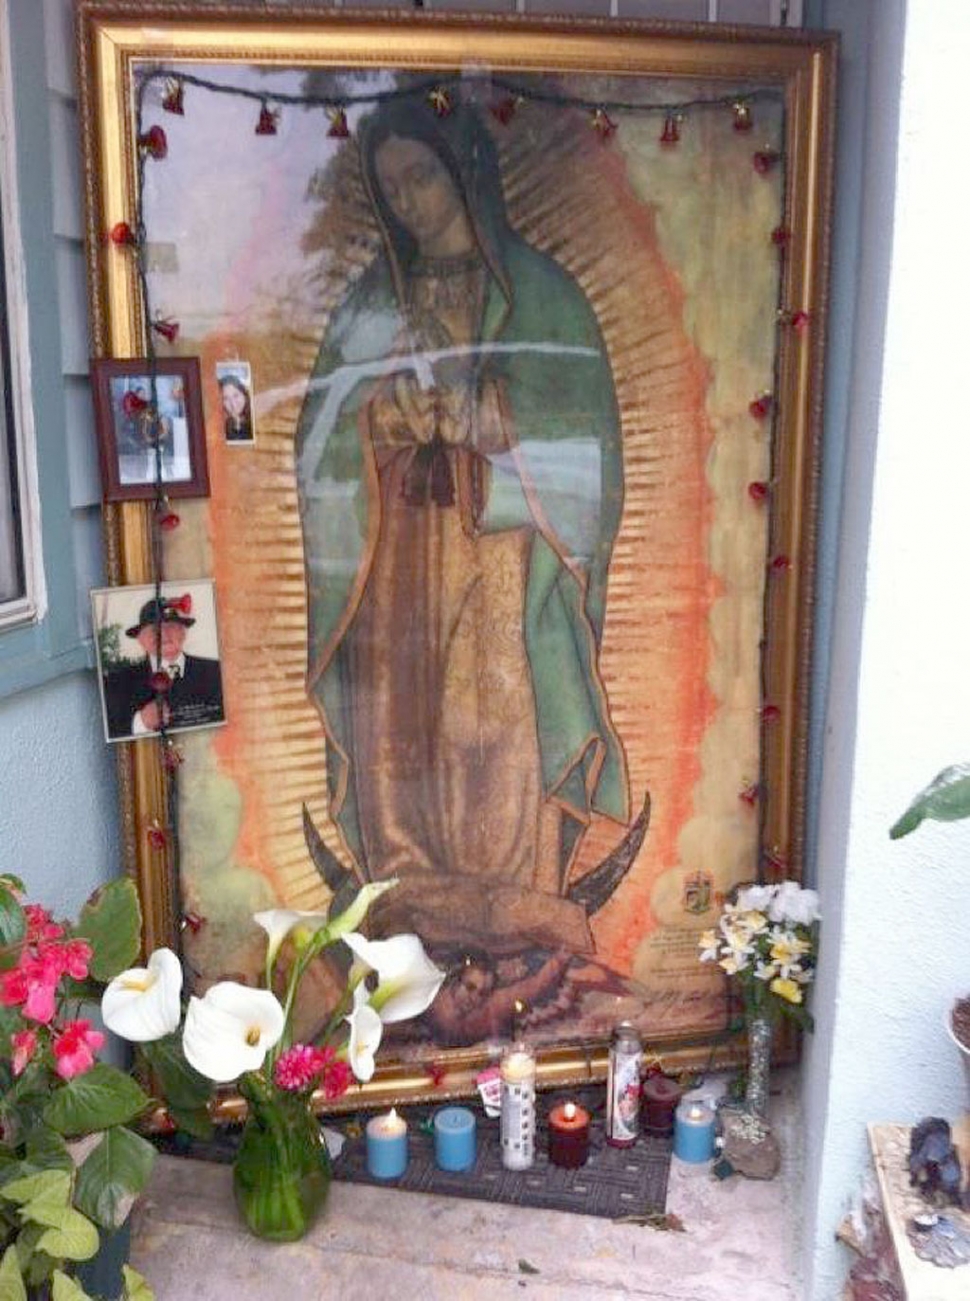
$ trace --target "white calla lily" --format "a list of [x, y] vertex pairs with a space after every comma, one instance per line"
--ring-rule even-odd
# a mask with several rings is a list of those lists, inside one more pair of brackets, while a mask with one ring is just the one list
[[266, 962], [267, 970], [271, 969], [281, 945], [295, 927], [302, 926], [315, 931], [326, 925], [327, 917], [325, 913], [287, 909], [272, 909], [253, 914], [253, 920], [266, 932], [268, 939]]
[[253, 988], [231, 981], [214, 984], [202, 998], [191, 997], [187, 1011], [183, 1033], [183, 1048], [187, 1061], [202, 1075], [217, 1083], [228, 1083], [247, 1071], [260, 1069], [268, 1050], [275, 1046], [284, 1032], [285, 1014], [278, 1000], [270, 991]]
[[398, 885], [398, 878], [393, 878], [386, 881], [369, 883], [363, 886], [347, 909], [329, 922], [328, 931], [330, 938], [334, 940], [343, 937], [350, 932], [355, 932], [364, 919], [372, 903], [383, 894]]
[[387, 1024], [405, 1020], [424, 1012], [437, 995], [446, 975], [428, 957], [418, 936], [413, 934], [401, 934], [382, 941], [370, 941], [356, 932], [342, 936], [356, 958], [378, 973], [378, 987], [370, 996], [371, 1006], [378, 1012], [382, 1021]]
[[101, 1011], [104, 1023], [112, 1031], [130, 1042], [142, 1043], [155, 1041], [176, 1030], [179, 1024], [181, 1013], [180, 999], [183, 977], [181, 964], [176, 954], [168, 948], [160, 948], [151, 955], [145, 968], [132, 968], [115, 977], [107, 986], [102, 996]]
[[375, 1069], [375, 1055], [383, 1034], [383, 1024], [380, 1016], [369, 1004], [369, 995], [365, 986], [361, 984], [354, 989], [354, 1004], [352, 1012], [346, 1019], [350, 1027], [348, 1050], [348, 1062], [356, 1078], [362, 1082], [370, 1081]]

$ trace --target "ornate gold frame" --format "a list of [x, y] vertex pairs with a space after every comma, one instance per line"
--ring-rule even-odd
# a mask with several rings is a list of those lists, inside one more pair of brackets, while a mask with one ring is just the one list
[[[132, 61], [155, 57], [162, 61], [209, 59], [326, 66], [460, 68], [468, 63], [515, 72], [574, 71], [741, 81], [783, 88], [786, 104], [786, 216], [791, 235], [782, 288], [784, 310], [809, 313], [804, 334], [784, 330], [777, 364], [779, 425], [773, 548], [793, 560], [788, 582], [768, 587], [766, 619], [779, 630], [764, 664], [764, 696], [780, 705], [778, 724], [763, 736], [771, 796], [762, 815], [762, 844], [797, 877], [803, 854], [814, 562], [830, 219], [837, 39], [827, 34], [713, 26], [514, 17], [260, 7], [234, 8], [198, 3], [125, 3], [121, 0], [78, 0], [78, 27], [92, 345], [95, 356], [135, 357], [144, 351], [144, 331], [130, 262], [113, 255], [103, 233], [129, 216], [136, 152], [129, 104]], [[143, 899], [146, 950], [173, 941], [178, 923], [172, 881], [147, 845], [146, 831], [165, 812], [165, 782], [155, 747], [119, 746], [125, 862]], [[123, 502], [105, 507], [108, 574], [114, 583], [142, 583], [152, 577], [148, 511], [142, 503]], [[447, 1081], [432, 1091], [426, 1074], [397, 1066], [385, 1067], [369, 1085], [346, 1096], [341, 1105], [469, 1093], [480, 1055], [459, 1051], [449, 1055]], [[605, 1044], [546, 1051], [539, 1072], [543, 1084], [563, 1084], [603, 1077], [606, 1059]], [[730, 1049], [697, 1041], [665, 1045], [665, 1058], [685, 1065], [729, 1060]], [[233, 1115], [239, 1100], [227, 1099], [223, 1113]]]

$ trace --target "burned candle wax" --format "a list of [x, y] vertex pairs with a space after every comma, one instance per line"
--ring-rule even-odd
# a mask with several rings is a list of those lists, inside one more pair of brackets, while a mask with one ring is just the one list
[[588, 1111], [577, 1103], [569, 1101], [554, 1106], [549, 1115], [549, 1158], [552, 1164], [567, 1168], [575, 1168], [586, 1164], [589, 1152], [590, 1118]]

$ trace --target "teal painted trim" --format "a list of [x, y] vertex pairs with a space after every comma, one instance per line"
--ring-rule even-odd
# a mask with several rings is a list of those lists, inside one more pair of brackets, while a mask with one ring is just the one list
[[20, 227], [28, 305], [29, 357], [41, 513], [42, 555], [47, 591], [47, 608], [43, 619], [35, 625], [0, 632], [0, 698], [90, 664], [90, 649], [81, 635], [76, 590], [75, 540], [70, 508], [60, 306], [56, 268], [49, 104], [45, 59], [44, 7], [35, 0], [7, 0], [16, 148], [16, 166]]
[[[52, 655], [38, 652], [35, 635], [38, 629], [22, 629], [4, 635], [0, 665], [0, 699], [10, 697], [22, 691], [40, 686], [64, 675], [93, 667], [95, 659], [92, 642], [80, 641], [63, 653]], [[25, 640], [25, 647], [18, 655], [16, 643], [22, 634], [28, 634]]]

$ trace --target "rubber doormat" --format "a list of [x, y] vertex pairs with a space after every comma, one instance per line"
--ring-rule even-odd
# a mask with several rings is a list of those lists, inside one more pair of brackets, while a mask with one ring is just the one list
[[[662, 1214], [665, 1210], [672, 1140], [642, 1136], [632, 1148], [620, 1149], [606, 1145], [601, 1111], [592, 1113], [589, 1160], [582, 1168], [564, 1169], [550, 1164], [547, 1154], [546, 1112], [559, 1100], [554, 1094], [539, 1097], [535, 1164], [527, 1171], [507, 1171], [501, 1164], [499, 1121], [486, 1118], [476, 1104], [477, 1158], [474, 1168], [464, 1173], [442, 1172], [435, 1164], [433, 1135], [427, 1130], [437, 1107], [412, 1106], [401, 1109], [409, 1124], [409, 1164], [400, 1179], [380, 1180], [369, 1175], [366, 1168], [366, 1141], [363, 1134], [348, 1137], [345, 1148], [334, 1164], [334, 1178], [386, 1187], [613, 1218]], [[569, 1095], [590, 1106], [582, 1090]]]

